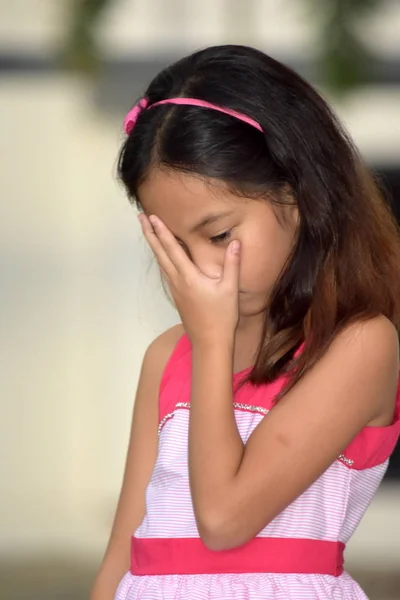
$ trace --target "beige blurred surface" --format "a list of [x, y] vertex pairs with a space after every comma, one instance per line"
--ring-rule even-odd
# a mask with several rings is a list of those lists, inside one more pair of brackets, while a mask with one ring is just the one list
[[7, 80], [0, 99], [2, 122], [1, 152], [2, 158], [2, 215], [0, 228], [2, 265], [2, 382], [5, 413], [1, 422], [4, 469], [9, 482], [2, 494], [3, 510], [0, 517], [3, 543], [17, 546], [20, 530], [23, 546], [40, 535], [42, 543], [71, 528], [69, 519], [82, 511], [91, 519], [109, 510], [107, 499], [114, 499], [120, 480], [134, 392], [142, 354], [149, 341], [173, 319], [172, 311], [165, 302], [155, 269], [149, 272], [150, 257], [140, 239], [134, 211], [115, 184], [113, 171], [120, 134], [119, 123], [106, 123], [94, 113], [83, 86], [70, 79], [42, 77], [39, 81]]
[[[103, 114], [95, 108], [90, 82], [79, 77], [57, 73], [42, 74], [0, 73], [0, 254], [1, 294], [0, 335], [1, 393], [0, 599], [9, 600], [83, 599], [107, 539], [121, 480], [135, 388], [144, 349], [155, 335], [178, 320], [164, 296], [158, 276], [141, 239], [135, 213], [115, 181], [115, 162], [122, 135], [122, 115]], [[374, 600], [400, 599], [400, 583], [393, 578], [400, 570], [400, 521], [398, 517], [399, 489], [394, 485], [383, 486], [350, 545], [347, 556], [349, 569], [360, 574]], [[395, 163], [400, 155], [400, 88], [370, 88], [354, 95], [336, 107], [364, 153], [370, 160]], [[0, 45], [24, 43], [46, 53], [62, 31], [54, 3], [31, 0], [26, 16], [18, 21], [15, 12], [22, 0], [9, 5], [0, 1]], [[111, 53], [129, 47], [126, 20], [133, 6], [122, 1], [105, 33]], [[232, 35], [215, 24], [207, 31], [207, 12], [204, 17], [204, 43], [219, 36], [222, 43]], [[305, 30], [300, 26], [288, 45], [301, 38]], [[147, 9], [141, 4], [144, 22], [152, 21]], [[125, 14], [125, 26], [119, 40], [118, 26]], [[278, 4], [272, 1], [270, 9], [278, 13]], [[383, 19], [389, 32], [391, 24]]]

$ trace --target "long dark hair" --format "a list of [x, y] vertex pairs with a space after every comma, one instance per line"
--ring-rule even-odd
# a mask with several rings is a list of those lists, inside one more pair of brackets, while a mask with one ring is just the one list
[[[138, 203], [137, 190], [152, 168], [161, 165], [165, 168], [223, 180], [235, 194], [283, 203], [289, 189], [298, 206], [300, 221], [297, 243], [274, 287], [265, 317], [264, 331], [254, 366], [247, 379], [255, 384], [270, 382], [280, 375], [290, 373], [284, 393], [319, 359], [337, 333], [350, 323], [383, 314], [400, 329], [400, 239], [397, 225], [375, 182], [348, 136], [321, 96], [295, 72], [258, 50], [246, 46], [224, 45], [205, 49], [182, 59], [162, 71], [150, 84], [144, 95], [152, 103], [175, 96], [193, 97], [241, 112], [260, 123], [263, 133], [233, 117], [219, 112], [191, 106], [163, 105], [142, 112], [133, 130], [124, 143], [119, 159], [118, 173], [132, 201]], [[304, 349], [295, 360], [293, 354], [303, 341]]]

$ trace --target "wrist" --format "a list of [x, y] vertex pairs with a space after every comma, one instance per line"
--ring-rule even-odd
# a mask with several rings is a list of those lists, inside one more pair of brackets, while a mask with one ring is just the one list
[[228, 353], [233, 355], [234, 348], [235, 342], [235, 335], [222, 337], [223, 336], [211, 336], [199, 338], [191, 340], [191, 343], [193, 352], [200, 354], [219, 353]]
[[233, 371], [234, 340], [215, 340], [209, 339], [196, 342], [192, 344], [192, 358], [194, 362], [201, 370], [209, 368], [213, 370], [218, 369]]

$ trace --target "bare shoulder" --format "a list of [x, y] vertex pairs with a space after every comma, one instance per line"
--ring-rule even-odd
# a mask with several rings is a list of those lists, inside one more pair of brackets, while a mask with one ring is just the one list
[[366, 369], [370, 368], [372, 363], [376, 368], [385, 367], [393, 368], [397, 371], [399, 364], [399, 342], [398, 333], [393, 323], [383, 315], [364, 321], [359, 321], [350, 325], [341, 332], [336, 338], [332, 344], [332, 355], [341, 360], [345, 357], [351, 360], [355, 360]]
[[178, 324], [165, 331], [153, 340], [146, 350], [143, 362], [143, 366], [151, 366], [158, 370], [163, 369], [171, 355], [175, 346], [180, 338], [184, 333], [183, 324]]
[[356, 378], [366, 381], [373, 381], [379, 384], [380, 394], [375, 399], [376, 412], [369, 425], [385, 425], [391, 422], [394, 406], [399, 377], [399, 339], [397, 330], [393, 323], [385, 316], [381, 315], [366, 321], [353, 323], [340, 333], [336, 338], [327, 353], [331, 354], [332, 366], [335, 362], [337, 367], [336, 372], [352, 371]]

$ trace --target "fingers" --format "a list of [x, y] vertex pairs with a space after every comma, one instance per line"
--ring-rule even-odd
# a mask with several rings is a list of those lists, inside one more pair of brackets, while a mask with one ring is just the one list
[[177, 272], [172, 262], [165, 251], [156, 233], [148, 219], [145, 215], [139, 213], [138, 217], [141, 224], [143, 233], [156, 258], [161, 270], [166, 276], [168, 278], [170, 278]]
[[237, 240], [233, 240], [229, 245], [225, 253], [224, 260], [223, 272], [222, 277], [222, 282], [227, 285], [233, 290], [238, 290], [239, 285], [240, 263], [240, 242]]
[[145, 236], [149, 244], [154, 252], [162, 270], [171, 278], [174, 274], [179, 273], [184, 276], [188, 277], [197, 271], [195, 265], [191, 262], [186, 253], [169, 230], [160, 219], [152, 215], [148, 218], [142, 214], [140, 218]]
[[[179, 274], [188, 280], [192, 276], [200, 273], [179, 244], [173, 235], [160, 219], [152, 215], [148, 219], [144, 214], [140, 214], [139, 217], [145, 237], [154, 253], [162, 271], [166, 275], [167, 279], [171, 281]], [[224, 260], [223, 271], [220, 283], [227, 286], [233, 291], [237, 291], [239, 286], [240, 258], [240, 241], [234, 240], [229, 245], [225, 253]]]

